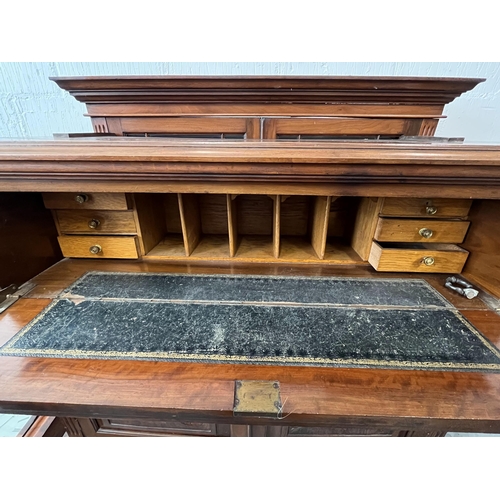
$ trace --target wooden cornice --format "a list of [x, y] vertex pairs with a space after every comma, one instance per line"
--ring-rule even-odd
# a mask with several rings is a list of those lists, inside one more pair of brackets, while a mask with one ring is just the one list
[[467, 144], [456, 142], [371, 141], [306, 142], [263, 140], [216, 140], [106, 137], [76, 138], [57, 140], [0, 140], [0, 164], [7, 161], [24, 162], [28, 161], [83, 162], [123, 162], [200, 163], [209, 164], [213, 163], [316, 164], [429, 165], [456, 166], [461, 165], [500, 166], [500, 145]]
[[463, 93], [472, 89], [485, 80], [480, 78], [369, 77], [339, 76], [332, 77], [300, 76], [289, 77], [263, 76], [215, 76], [211, 77], [189, 76], [110, 76], [92, 77], [55, 77], [51, 78], [59, 87], [67, 91], [76, 99], [87, 104], [104, 103], [121, 103], [208, 104], [336, 104], [439, 105], [443, 106], [452, 101]]
[[230, 142], [110, 139], [101, 140], [17, 141], [0, 143], [0, 190], [7, 191], [24, 183], [35, 191], [53, 191], [58, 183], [85, 183], [86, 189], [96, 186], [99, 190], [141, 192], [147, 185], [147, 190], [162, 192], [172, 184], [182, 182], [196, 190], [196, 183], [213, 183], [221, 193], [232, 183], [249, 186], [258, 184], [268, 189], [273, 185], [296, 186], [289, 194], [300, 189], [307, 190], [307, 185], [335, 185], [341, 194], [343, 185], [356, 186], [356, 190], [347, 190], [344, 194], [361, 193], [368, 186], [380, 186], [375, 192], [386, 193], [402, 186], [415, 186], [422, 191], [413, 195], [422, 195], [427, 187], [442, 192], [444, 197], [452, 195], [470, 197], [474, 187], [484, 189], [484, 197], [500, 199], [500, 146], [479, 146], [459, 144], [411, 144], [347, 142], [338, 144], [234, 141]]

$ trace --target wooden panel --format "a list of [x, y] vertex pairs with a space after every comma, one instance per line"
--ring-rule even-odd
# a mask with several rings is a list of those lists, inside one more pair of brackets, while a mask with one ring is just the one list
[[366, 427], [361, 428], [331, 427], [288, 427], [287, 437], [299, 437], [322, 436], [385, 436], [389, 437], [394, 435], [394, 430], [388, 429], [381, 429]]
[[473, 200], [465, 199], [444, 199], [436, 198], [432, 199], [418, 198], [385, 198], [381, 210], [380, 215], [410, 217], [450, 218], [459, 217], [465, 217], [469, 212]]
[[405, 127], [403, 135], [408, 136], [416, 136], [420, 135], [420, 131], [422, 124], [423, 120], [421, 119], [406, 119], [405, 122]]
[[277, 133], [276, 124], [277, 120], [273, 118], [268, 118], [263, 120], [263, 139], [276, 139], [277, 135]]
[[193, 194], [178, 194], [179, 208], [186, 256], [190, 256], [200, 241], [201, 235], [201, 223], [197, 196]]
[[39, 193], [0, 193], [0, 289], [13, 284], [21, 285], [60, 260], [62, 256], [57, 240], [57, 229], [51, 214], [43, 205], [42, 198]]
[[247, 121], [245, 118], [214, 118], [200, 117], [150, 118], [146, 117], [134, 118], [127, 118], [121, 118], [121, 125], [123, 132], [128, 133], [246, 133]]
[[[134, 218], [134, 214], [132, 210], [126, 211], [120, 211], [106, 210], [102, 211], [96, 210], [57, 210], [55, 213], [61, 233], [132, 233], [136, 234], [136, 224]], [[98, 221], [99, 225], [95, 228], [89, 227], [90, 221]]]
[[317, 197], [315, 198], [313, 215], [311, 240], [313, 248], [320, 259], [324, 258], [326, 247], [327, 233], [329, 220], [331, 201], [331, 197], [327, 196], [328, 197]]
[[[124, 193], [90, 193], [86, 192], [84, 193], [72, 192], [70, 193], [43, 193], [43, 199], [46, 208], [55, 209], [78, 209], [117, 210], [127, 210], [129, 207]], [[79, 203], [75, 199], [77, 195], [83, 195], [87, 198], [83, 203]]]
[[108, 117], [106, 120], [107, 125], [109, 132], [119, 136], [123, 135], [123, 131], [121, 125], [121, 119], [119, 118], [113, 118]]
[[[134, 259], [138, 258], [137, 241], [137, 237], [115, 236], [92, 236], [59, 236], [58, 239], [64, 257], [95, 258], [113, 258]], [[94, 254], [89, 250], [94, 246], [101, 246], [101, 252]]]
[[175, 435], [194, 436], [217, 436], [217, 424], [198, 422], [187, 422], [175, 420], [158, 420], [124, 419], [96, 419], [97, 435], [106, 436], [169, 436]]
[[138, 232], [140, 252], [142, 256], [151, 250], [161, 241], [165, 234], [166, 230], [165, 219], [162, 207], [162, 203], [163, 199], [161, 195], [151, 194], [135, 194], [133, 197], [134, 211]]
[[500, 200], [479, 200], [474, 202], [470, 215], [471, 222], [471, 226], [463, 246], [470, 252], [470, 256], [464, 269], [463, 273], [466, 278], [475, 281], [496, 297], [500, 298]]
[[360, 203], [355, 220], [352, 241], [352, 247], [364, 261], [368, 260], [372, 246], [372, 241], [378, 221], [378, 216], [383, 199], [379, 198], [363, 198]]
[[163, 195], [165, 216], [167, 229], [168, 233], [175, 233], [182, 234], [182, 230], [180, 214], [179, 207], [178, 195], [173, 193], [168, 193]]
[[[398, 242], [461, 243], [464, 239], [470, 223], [467, 221], [452, 221], [415, 219], [379, 218], [374, 237], [376, 241]], [[419, 233], [425, 229], [431, 231], [432, 235], [426, 238]]]
[[[468, 252], [454, 245], [448, 244], [429, 244], [398, 246], [388, 246], [373, 242], [369, 259], [370, 264], [378, 271], [414, 272], [431, 273], [460, 273], [467, 259]], [[427, 258], [431, 258], [432, 265], [426, 265], [423, 260]]]
[[94, 181], [38, 180], [31, 180], [19, 179], [1, 180], [0, 185], [0, 192], [14, 191], [19, 190], [37, 192], [52, 190], [56, 192], [63, 192], [73, 189], [77, 186], [82, 190], [91, 189], [95, 191], [106, 192], [110, 190], [126, 193], [195, 193], [203, 192], [217, 194], [260, 194], [264, 192], [270, 194], [297, 195], [367, 197], [411, 197], [427, 195], [455, 198], [460, 196], [477, 199], [500, 199], [500, 189], [493, 185], [482, 185], [468, 184], [454, 185], [407, 183], [374, 183], [367, 181], [363, 184], [353, 183], [343, 183], [328, 181], [300, 183], [277, 181], [268, 182], [257, 180], [253, 182], [228, 180], [227, 182], [213, 181], [186, 180], [180, 181], [151, 180], [135, 181], [116, 181], [104, 180], [97, 186]]
[[250, 118], [246, 120], [246, 134], [245, 138], [248, 139], [260, 139], [261, 137], [261, 122], [260, 118]]
[[228, 224], [229, 246], [229, 253], [230, 257], [234, 257], [238, 248], [239, 241], [238, 240], [237, 212], [236, 196], [231, 195], [227, 194], [226, 197], [227, 208]]
[[208, 195], [198, 195], [197, 197], [201, 222], [201, 230], [203, 234], [228, 234], [228, 220], [226, 195], [222, 194]]
[[345, 238], [349, 241], [351, 240], [356, 216], [360, 200], [355, 197], [351, 197], [341, 196], [340, 198], [332, 197], [329, 220], [328, 231], [328, 238]]
[[369, 116], [381, 118], [399, 117], [422, 118], [426, 117], [435, 118], [441, 118], [444, 105], [406, 105], [398, 106], [383, 104], [326, 104], [308, 103], [276, 104], [268, 102], [264, 104], [243, 103], [237, 104], [189, 104], [175, 103], [171, 104], [155, 103], [124, 103], [117, 106], [113, 104], [87, 104], [88, 116], [124, 117], [139, 116], [177, 116], [181, 115], [201, 116], [205, 115], [260, 116], [315, 116], [364, 117]]
[[275, 126], [277, 135], [286, 134], [335, 135], [401, 135], [405, 132], [406, 122], [404, 119], [334, 118], [291, 118], [289, 119], [275, 119]]
[[273, 257], [278, 258], [280, 254], [280, 237], [281, 231], [280, 227], [281, 217], [281, 195], [275, 195], [271, 198], [273, 198]]
[[312, 197], [306, 196], [291, 196], [281, 195], [281, 235], [286, 236], [306, 236], [308, 233], [309, 223], [312, 201]]
[[237, 219], [238, 231], [240, 235], [267, 235], [271, 236], [273, 233], [273, 199], [265, 195], [241, 195], [236, 198], [238, 208], [237, 213]]

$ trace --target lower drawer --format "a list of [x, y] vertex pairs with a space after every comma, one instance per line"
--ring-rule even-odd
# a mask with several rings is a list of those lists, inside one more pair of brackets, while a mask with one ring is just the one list
[[378, 271], [411, 272], [434, 273], [460, 273], [467, 259], [469, 252], [453, 244], [407, 244], [403, 243], [397, 244], [394, 243], [388, 244], [373, 242], [368, 262]]
[[59, 236], [58, 239], [64, 257], [93, 258], [113, 258], [134, 259], [138, 258], [137, 240], [136, 236], [88, 236]]

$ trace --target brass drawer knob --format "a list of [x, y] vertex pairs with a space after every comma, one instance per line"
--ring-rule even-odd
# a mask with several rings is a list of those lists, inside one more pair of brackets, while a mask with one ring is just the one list
[[426, 213], [429, 215], [435, 215], [437, 213], [438, 209], [436, 207], [432, 206], [427, 206], [426, 209]]
[[88, 201], [88, 196], [85, 194], [79, 194], [75, 196], [75, 201], [80, 204], [82, 204]]
[[99, 245], [94, 245], [90, 247], [90, 253], [94, 254], [98, 254], [102, 252], [102, 247]]
[[422, 237], [427, 239], [432, 237], [433, 236], [433, 232], [431, 229], [425, 228], [423, 228], [419, 230], [419, 233]]
[[100, 220], [96, 219], [91, 219], [88, 223], [88, 227], [91, 229], [96, 229], [100, 224]]
[[426, 266], [430, 266], [434, 265], [435, 261], [433, 257], [427, 256], [422, 259], [422, 263], [426, 265]]

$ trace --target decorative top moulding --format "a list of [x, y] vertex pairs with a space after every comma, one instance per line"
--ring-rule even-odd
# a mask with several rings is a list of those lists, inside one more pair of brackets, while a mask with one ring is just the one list
[[327, 77], [310, 76], [125, 76], [88, 76], [84, 77], [50, 77], [58, 86], [67, 91], [79, 101], [87, 104], [102, 103], [138, 103], [142, 102], [169, 103], [206, 103], [311, 104], [341, 104], [406, 105], [445, 105], [485, 80], [481, 78], [380, 77], [336, 76]]

